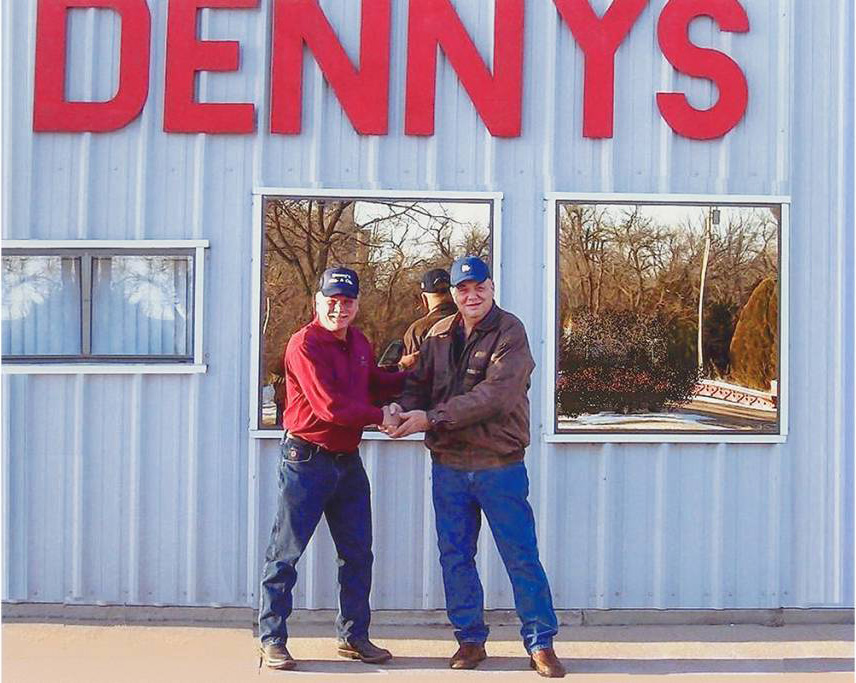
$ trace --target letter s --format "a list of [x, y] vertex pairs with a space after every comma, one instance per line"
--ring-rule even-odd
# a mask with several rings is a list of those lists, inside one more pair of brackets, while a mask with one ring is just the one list
[[659, 44], [664, 55], [675, 69], [693, 76], [713, 80], [719, 91], [719, 98], [713, 106], [704, 110], [692, 107], [683, 93], [656, 93], [656, 101], [662, 116], [673, 130], [684, 137], [701, 140], [721, 137], [736, 126], [745, 113], [748, 101], [748, 88], [745, 76], [739, 65], [727, 55], [717, 50], [697, 47], [690, 42], [688, 33], [691, 22], [697, 17], [708, 16], [718, 23], [721, 30], [732, 32], [748, 32], [750, 23], [744, 9], [738, 0], [669, 0], [659, 18], [657, 31]]

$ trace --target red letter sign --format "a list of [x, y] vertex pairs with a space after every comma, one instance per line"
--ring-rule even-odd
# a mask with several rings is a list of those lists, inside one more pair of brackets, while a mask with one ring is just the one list
[[[39, 0], [37, 16], [35, 66], [33, 130], [39, 132], [106, 132], [124, 127], [140, 114], [148, 95], [151, 23], [149, 10], [145, 0]], [[108, 8], [117, 12], [121, 19], [121, 38], [118, 89], [111, 100], [98, 102], [68, 101], [65, 96], [67, 40], [66, 15], [69, 8]]]
[[240, 9], [257, 7], [257, 0], [170, 0], [168, 17], [164, 109], [164, 130], [168, 132], [191, 133], [252, 133], [255, 128], [253, 103], [200, 103], [195, 101], [194, 86], [195, 74], [200, 71], [237, 71], [239, 64], [239, 43], [235, 41], [201, 41], [197, 39], [197, 15], [200, 8]]
[[711, 108], [704, 110], [696, 109], [689, 104], [685, 95], [680, 93], [657, 93], [656, 100], [661, 113], [668, 124], [677, 134], [694, 139], [710, 139], [722, 136], [735, 127], [746, 111], [748, 99], [748, 88], [745, 76], [737, 63], [723, 53], [712, 49], [699, 48], [690, 42], [688, 34], [690, 24], [696, 17], [709, 16], [718, 22], [721, 30], [733, 32], [745, 32], [749, 30], [749, 20], [738, 0], [670, 0], [664, 8], [658, 21], [658, 39], [662, 52], [675, 69], [696, 77], [709, 79], [715, 83], [719, 91], [719, 98]]
[[388, 127], [390, 0], [363, 0], [360, 39], [360, 69], [355, 69], [316, 0], [277, 0], [274, 13], [274, 30], [271, 81], [271, 133], [298, 134], [301, 129], [303, 43], [308, 46], [356, 131], [361, 134], [386, 134]]
[[486, 67], [449, 0], [411, 0], [409, 11], [405, 133], [411, 135], [431, 135], [434, 131], [434, 116], [437, 46], [441, 47], [470, 97], [477, 111], [492, 135], [502, 137], [520, 136], [521, 126], [524, 0], [496, 0], [494, 32], [494, 76]]
[[614, 0], [600, 20], [593, 11], [588, 0], [553, 0], [565, 22], [569, 27], [585, 56], [583, 123], [583, 136], [590, 138], [611, 138], [613, 134], [614, 106], [614, 61], [615, 53], [646, 5], [648, 0]]

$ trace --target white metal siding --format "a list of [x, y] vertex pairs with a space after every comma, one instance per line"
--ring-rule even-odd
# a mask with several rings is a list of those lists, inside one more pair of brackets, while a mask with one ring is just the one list
[[[610, 140], [582, 139], [582, 54], [550, 2], [526, 2], [523, 135], [515, 139], [491, 139], [445, 58], [439, 59], [435, 136], [420, 138], [403, 136], [407, 6], [398, 0], [393, 9], [389, 136], [358, 137], [310, 57], [305, 62], [303, 133], [298, 137], [267, 134], [270, 0], [257, 10], [203, 11], [202, 37], [242, 41], [240, 74], [202, 74], [200, 100], [256, 102], [260, 129], [250, 136], [165, 135], [162, 128], [166, 1], [151, 1], [153, 46], [149, 98], [141, 118], [115, 134], [32, 134], [32, 100], [35, 0], [3, 3], [4, 239], [208, 239], [205, 288], [206, 374], [187, 376], [3, 376], [4, 600], [187, 605], [255, 605], [257, 577], [276, 501], [276, 443], [247, 437], [252, 215], [252, 188], [262, 186], [502, 191], [503, 304], [525, 322], [536, 356], [543, 345], [542, 196], [549, 191], [790, 194], [790, 431], [785, 444], [541, 444], [542, 385], [551, 371], [539, 366], [531, 392], [533, 444], [527, 458], [541, 551], [558, 608], [853, 606], [853, 269], [852, 161], [845, 153], [853, 134], [853, 8], [848, 1], [744, 0], [752, 28], [748, 34], [720, 34], [707, 19], [692, 25], [692, 40], [728, 51], [747, 74], [751, 94], [746, 118], [722, 140], [701, 142], [676, 137], [660, 117], [653, 100], [656, 90], [684, 89], [697, 107], [710, 102], [716, 88], [674, 72], [657, 49], [655, 26], [663, 0], [652, 1], [616, 54], [615, 136]], [[433, 529], [428, 460], [419, 444], [370, 442], [362, 446], [375, 497], [375, 608], [439, 608], [444, 604]], [[108, 11], [78, 10], [72, 18], [72, 37], [87, 41], [70, 49], [73, 97], [107, 97], [115, 80], [118, 22]], [[296, 592], [297, 606], [332, 607], [336, 604], [334, 549], [324, 530], [306, 551]], [[510, 585], [486, 530], [479, 559], [488, 607], [511, 607]], [[321, 2], [352, 59], [359, 54], [359, 2]], [[455, 2], [483, 55], [492, 54], [492, 2]]]

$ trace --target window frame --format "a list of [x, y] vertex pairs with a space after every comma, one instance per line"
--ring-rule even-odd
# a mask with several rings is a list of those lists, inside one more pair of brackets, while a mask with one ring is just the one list
[[[543, 313], [544, 335], [542, 366], [545, 370], [542, 385], [542, 414], [541, 437], [544, 443], [783, 443], [787, 440], [789, 377], [788, 365], [789, 329], [789, 260], [790, 196], [779, 195], [679, 194], [651, 193], [602, 193], [550, 192], [544, 194], [545, 210], [544, 251], [545, 293]], [[557, 214], [558, 204], [567, 202], [594, 203], [682, 204], [693, 205], [704, 204], [741, 205], [778, 204], [782, 207], [779, 229], [779, 343], [778, 432], [765, 434], [673, 432], [559, 432], [557, 425], [555, 390], [557, 376], [558, 256], [558, 237]]]
[[[2, 374], [196, 374], [208, 371], [203, 352], [204, 308], [203, 299], [205, 251], [209, 246], [208, 240], [2, 240], [2, 256], [53, 256], [86, 259], [117, 256], [152, 256], [165, 255], [188, 256], [192, 259], [193, 304], [192, 351], [188, 356], [124, 355], [84, 354], [85, 345], [81, 338], [81, 354], [56, 356], [14, 356], [2, 358]], [[83, 266], [81, 266], [81, 334], [86, 335], [85, 327], [88, 323], [90, 341], [92, 320], [91, 311], [85, 316]]]
[[[265, 198], [327, 198], [333, 200], [355, 199], [368, 201], [388, 199], [422, 201], [490, 201], [492, 206], [491, 231], [492, 274], [495, 288], [495, 299], [498, 304], [501, 300], [501, 260], [502, 192], [478, 191], [385, 190], [277, 187], [261, 186], [253, 189], [252, 269], [251, 274], [252, 298], [251, 307], [249, 399], [248, 432], [251, 438], [264, 439], [281, 439], [285, 433], [283, 429], [260, 428], [260, 408], [262, 340], [260, 332], [261, 310], [263, 210]], [[391, 440], [388, 436], [378, 431], [365, 431], [362, 438], [368, 440]], [[423, 434], [414, 434], [404, 438], [408, 440], [422, 440]]]

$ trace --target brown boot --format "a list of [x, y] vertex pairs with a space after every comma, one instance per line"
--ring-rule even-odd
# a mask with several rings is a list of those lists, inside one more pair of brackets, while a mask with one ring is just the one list
[[530, 667], [534, 669], [540, 676], [551, 678], [560, 678], [566, 675], [565, 667], [557, 657], [553, 648], [545, 648], [533, 652], [530, 656]]
[[451, 658], [449, 662], [450, 668], [455, 669], [475, 669], [482, 660], [486, 659], [486, 652], [483, 644], [475, 643], [462, 643], [455, 654]]
[[260, 645], [260, 668], [263, 661], [268, 668], [280, 670], [290, 670], [296, 668], [296, 663], [283, 643], [269, 643]]
[[392, 654], [387, 650], [375, 645], [367, 638], [338, 643], [338, 655], [346, 658], [359, 660], [363, 662], [377, 664], [386, 662], [392, 658]]

